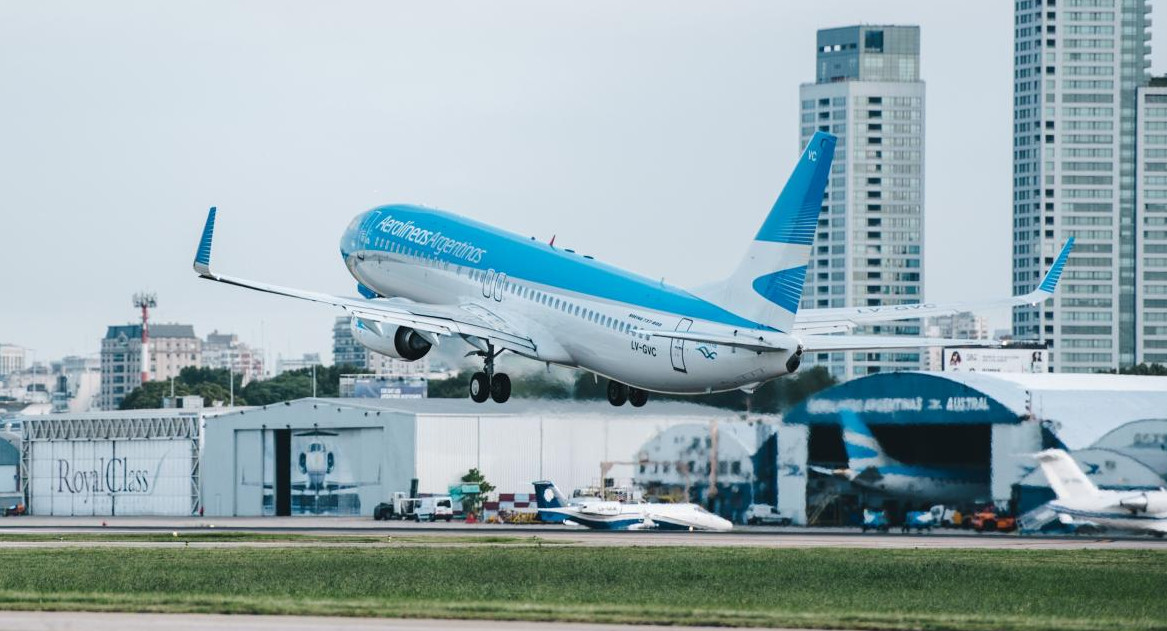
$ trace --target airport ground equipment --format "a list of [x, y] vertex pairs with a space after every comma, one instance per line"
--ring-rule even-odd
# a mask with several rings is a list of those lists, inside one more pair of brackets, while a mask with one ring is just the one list
[[777, 508], [768, 504], [751, 504], [747, 509], [745, 515], [745, 520], [748, 525], [772, 525], [785, 526], [790, 525], [792, 521], [790, 517], [781, 515]]
[[930, 511], [909, 511], [906, 516], [901, 528], [902, 533], [908, 533], [914, 528], [919, 534], [926, 531], [931, 532], [932, 528], [936, 525], [936, 516]]
[[994, 531], [1003, 532], [1011, 532], [1017, 529], [1016, 519], [1012, 516], [1000, 514], [995, 507], [989, 505], [973, 513], [971, 520], [972, 528], [978, 532]]
[[885, 511], [881, 510], [864, 509], [863, 514], [862, 532], [866, 532], [869, 530], [873, 530], [881, 532], [888, 532], [891, 528]]
[[434, 521], [442, 519], [449, 523], [453, 519], [452, 499], [448, 496], [409, 497], [403, 492], [395, 492], [390, 502], [381, 503], [374, 508], [373, 516], [375, 520], [390, 520], [395, 519], [421, 521]]

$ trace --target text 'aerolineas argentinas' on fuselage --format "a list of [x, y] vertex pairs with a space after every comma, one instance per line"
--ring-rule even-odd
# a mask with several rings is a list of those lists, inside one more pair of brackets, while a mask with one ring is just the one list
[[429, 248], [437, 254], [445, 254], [462, 259], [470, 263], [479, 263], [486, 251], [468, 242], [456, 240], [442, 235], [440, 231], [435, 232], [416, 226], [413, 221], [402, 221], [395, 218], [391, 215], [384, 218], [378, 226], [381, 231], [395, 237], [409, 241], [419, 246]]

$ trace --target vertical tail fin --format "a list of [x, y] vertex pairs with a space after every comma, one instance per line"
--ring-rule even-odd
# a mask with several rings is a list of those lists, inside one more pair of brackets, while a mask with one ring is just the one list
[[735, 272], [727, 279], [700, 292], [705, 297], [732, 312], [752, 321], [784, 331], [791, 331], [801, 297], [809, 258], [833, 158], [837, 137], [824, 132], [816, 132], [802, 153], [796, 166]]
[[540, 522], [562, 522], [567, 520], [567, 515], [557, 512], [547, 511], [543, 509], [561, 509], [568, 506], [568, 501], [554, 484], [549, 481], [538, 481], [533, 482], [536, 492], [536, 505], [539, 510], [538, 515]]
[[849, 462], [849, 468], [856, 474], [872, 467], [878, 467], [898, 463], [886, 455], [870, 429], [855, 412], [843, 409], [840, 413], [844, 446]]
[[1096, 495], [1098, 490], [1068, 453], [1059, 449], [1051, 449], [1040, 452], [1036, 456], [1042, 469], [1058, 499]]

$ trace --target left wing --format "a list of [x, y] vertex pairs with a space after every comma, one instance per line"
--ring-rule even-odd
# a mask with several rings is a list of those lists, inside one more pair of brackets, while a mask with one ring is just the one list
[[424, 304], [394, 299], [371, 299], [339, 296], [280, 286], [218, 274], [211, 269], [211, 252], [217, 210], [213, 206], [209, 212], [193, 265], [201, 278], [263, 292], [339, 307], [354, 316], [365, 320], [412, 328], [433, 338], [439, 335], [454, 335], [488, 341], [497, 346], [528, 356], [536, 354], [536, 345], [531, 339], [509, 329], [503, 321], [492, 313], [489, 318], [474, 312], [482, 309], [471, 303], [463, 306]]
[[897, 305], [803, 310], [797, 311], [794, 329], [794, 333], [827, 333], [848, 331], [861, 325], [931, 316], [948, 315], [961, 312], [994, 308], [1038, 304], [1053, 296], [1074, 244], [1074, 238], [1070, 237], [1035, 291], [1009, 298], [982, 302], [922, 303]]

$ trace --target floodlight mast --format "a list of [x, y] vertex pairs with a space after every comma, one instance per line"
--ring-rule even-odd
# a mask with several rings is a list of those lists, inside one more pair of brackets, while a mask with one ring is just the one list
[[149, 379], [149, 354], [148, 350], [149, 338], [149, 330], [148, 325], [150, 308], [156, 307], [157, 303], [157, 298], [155, 292], [139, 292], [134, 294], [133, 299], [134, 306], [141, 309], [141, 355], [140, 359], [141, 375], [141, 385], [144, 385]]

